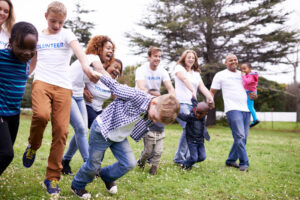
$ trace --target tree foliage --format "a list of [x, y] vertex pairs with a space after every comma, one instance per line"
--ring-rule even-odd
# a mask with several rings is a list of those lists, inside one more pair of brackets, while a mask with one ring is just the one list
[[84, 47], [87, 46], [88, 43], [92, 34], [91, 35], [91, 30], [94, 28], [95, 24], [91, 22], [83, 20], [82, 15], [90, 13], [96, 11], [94, 10], [87, 10], [82, 8], [82, 6], [79, 1], [78, 1], [75, 6], [76, 6], [76, 10], [73, 11], [77, 14], [76, 15], [73, 19], [69, 19], [65, 21], [64, 28], [67, 28], [71, 30], [77, 37], [79, 41]]
[[[266, 63], [277, 64], [281, 61], [281, 58], [292, 52], [292, 49], [298, 41], [296, 31], [288, 30], [284, 24], [287, 19], [288, 13], [278, 7], [286, 0], [181, 0], [154, 0], [148, 9], [149, 11], [144, 18], [140, 21], [139, 25], [149, 31], [145, 34], [135, 32], [126, 34], [130, 41], [130, 44], [136, 49], [135, 54], [142, 54], [151, 45], [159, 46], [163, 49], [165, 58], [170, 61], [176, 61], [184, 50], [188, 49], [192, 49], [196, 51], [199, 57], [199, 61], [204, 65], [212, 66], [203, 70], [205, 80], [205, 84], [209, 89], [214, 74], [221, 69], [215, 66], [222, 66], [222, 60], [227, 54], [232, 53], [237, 55], [240, 63], [245, 62], [251, 62], [255, 68], [263, 69]], [[209, 116], [208, 120], [213, 124], [215, 123], [215, 112], [213, 111]]]

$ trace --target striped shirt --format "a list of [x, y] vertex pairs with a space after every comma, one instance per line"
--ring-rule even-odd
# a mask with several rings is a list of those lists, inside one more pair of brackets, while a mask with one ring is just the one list
[[13, 54], [11, 49], [4, 49], [0, 51], [0, 116], [11, 116], [16, 115], [20, 113], [20, 106], [23, 95], [24, 95], [26, 83], [29, 71], [29, 63], [24, 63], [18, 60]]
[[102, 133], [103, 137], [107, 140], [109, 132], [113, 130], [121, 127], [131, 123], [137, 120], [141, 116], [145, 116], [137, 122], [133, 130], [130, 135], [135, 141], [139, 141], [147, 132], [149, 126], [154, 123], [148, 119], [147, 114], [148, 108], [150, 104], [150, 100], [154, 97], [140, 90], [129, 87], [125, 85], [120, 84], [115, 80], [105, 76], [101, 76], [100, 81], [106, 85], [110, 90], [117, 98], [108, 106], [107, 106], [99, 116], [97, 116], [96, 120], [101, 130], [95, 130]]

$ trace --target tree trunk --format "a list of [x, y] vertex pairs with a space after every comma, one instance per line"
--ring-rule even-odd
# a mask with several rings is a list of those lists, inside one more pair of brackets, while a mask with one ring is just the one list
[[211, 110], [209, 110], [206, 123], [207, 126], [211, 126], [216, 124], [216, 109], [215, 108]]
[[299, 98], [300, 94], [299, 96], [300, 92], [300, 84], [297, 84], [296, 100], [296, 111], [297, 115], [296, 120], [298, 122], [300, 122], [300, 96]]

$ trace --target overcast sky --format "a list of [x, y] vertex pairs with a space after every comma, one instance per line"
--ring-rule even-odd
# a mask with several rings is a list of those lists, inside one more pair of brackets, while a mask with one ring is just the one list
[[[96, 11], [88, 15], [86, 19], [92, 22], [96, 25], [94, 30], [92, 32], [93, 35], [108, 35], [116, 45], [115, 57], [121, 59], [123, 62], [124, 66], [137, 64], [146, 61], [146, 57], [133, 55], [128, 45], [128, 41], [124, 36], [125, 32], [141, 30], [136, 24], [143, 18], [145, 12], [147, 12], [147, 5], [152, 2], [149, 0], [92, 0], [80, 0], [81, 3], [85, 9], [94, 10]], [[33, 23], [37, 28], [39, 30], [46, 28], [47, 24], [44, 15], [48, 5], [53, 0], [12, 0], [15, 10], [17, 21], [27, 21]], [[283, 6], [286, 10], [295, 12], [290, 17], [288, 25], [292, 27], [300, 27], [300, 0], [287, 0]], [[281, 82], [290, 83], [293, 79], [292, 73], [287, 74], [282, 74], [280, 77], [276, 76], [264, 76], [267, 78]], [[76, 0], [59, 0], [67, 6], [68, 12], [68, 19], [74, 17], [75, 4]], [[283, 71], [292, 71], [290, 67], [281, 66], [279, 67], [269, 66], [270, 71], [260, 74], [275, 74], [272, 72]], [[298, 75], [300, 81], [300, 69]]]

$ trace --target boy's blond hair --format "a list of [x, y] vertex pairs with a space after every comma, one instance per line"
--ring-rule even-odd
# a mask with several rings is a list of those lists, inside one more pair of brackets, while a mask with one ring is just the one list
[[148, 57], [151, 57], [154, 52], [161, 52], [162, 50], [158, 47], [154, 46], [150, 46], [148, 50]]
[[58, 1], [54, 1], [52, 2], [48, 5], [47, 12], [48, 15], [51, 11], [52, 12], [56, 14], [61, 15], [66, 17], [67, 15], [67, 10], [64, 4]]
[[168, 94], [167, 94], [157, 97], [157, 102], [156, 106], [158, 114], [160, 119], [163, 124], [170, 124], [173, 122], [174, 122], [178, 115], [180, 109], [180, 105], [178, 101], [174, 95]]

